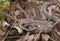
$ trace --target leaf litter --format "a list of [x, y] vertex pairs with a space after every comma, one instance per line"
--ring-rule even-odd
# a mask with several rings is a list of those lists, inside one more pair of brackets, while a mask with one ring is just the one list
[[[56, 6], [56, 4], [49, 3], [50, 2], [51, 2], [51, 0], [49, 1], [50, 0], [44, 0], [46, 1], [42, 0], [42, 2], [41, 4], [41, 0], [32, 0], [34, 1], [28, 0], [20, 0], [22, 1], [17, 0], [11, 1], [13, 0], [8, 0], [12, 3], [11, 4], [8, 10], [5, 11], [4, 17], [5, 17], [4, 21], [0, 21], [0, 26], [1, 24], [0, 29], [0, 36], [2, 37], [1, 40], [2, 41], [12, 41], [13, 38], [13, 41], [59, 41], [60, 33], [59, 28], [60, 30], [60, 26], [59, 25], [60, 21], [59, 20], [60, 20], [60, 16], [58, 15], [60, 11], [58, 8], [56, 11], [53, 10], [56, 9], [54, 6], [54, 5]], [[47, 7], [44, 6], [43, 8], [43, 5], [47, 2], [48, 3], [51, 5], [52, 5], [53, 7], [48, 6], [48, 5], [47, 3], [46, 5]], [[49, 18], [53, 13], [51, 12], [54, 12], [54, 16], [53, 14], [52, 18], [49, 19]], [[46, 24], [49, 24], [47, 26], [43, 26]], [[54, 2], [56, 1], [54, 0], [52, 1]], [[56, 19], [57, 16], [58, 20]], [[59, 6], [57, 6], [58, 7], [59, 9]], [[56, 23], [57, 21], [58, 23]], [[41, 8], [42, 7], [42, 10]]]

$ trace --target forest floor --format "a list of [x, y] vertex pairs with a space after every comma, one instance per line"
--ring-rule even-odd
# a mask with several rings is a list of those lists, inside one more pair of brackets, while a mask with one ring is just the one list
[[[4, 16], [4, 20], [2, 22], [0, 19], [0, 41], [60, 41], [60, 2], [59, 4], [60, 0], [55, 1], [57, 0], [9, 0], [11, 4], [9, 8], [7, 8], [9, 9], [3, 12], [5, 12]], [[54, 26], [54, 22], [55, 23], [57, 24], [55, 24]], [[1, 11], [1, 7], [0, 9]], [[57, 23], [56, 22], [59, 22]]]

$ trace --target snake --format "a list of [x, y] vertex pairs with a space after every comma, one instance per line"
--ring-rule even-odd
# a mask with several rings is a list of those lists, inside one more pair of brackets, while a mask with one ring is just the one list
[[[39, 32], [44, 30], [45, 32], [49, 31], [48, 32], [52, 31], [52, 29], [56, 24], [60, 22], [60, 18], [56, 17], [58, 16], [52, 15], [54, 16], [50, 19], [54, 21], [49, 21], [49, 22], [46, 28], [44, 27], [47, 22], [47, 20], [39, 21], [39, 20], [27, 19], [22, 19], [19, 25], [23, 30], [30, 31], [34, 31]], [[54, 2], [46, 2], [41, 6], [41, 10], [42, 14], [46, 16], [47, 19], [49, 16], [50, 16], [46, 9], [48, 6], [52, 5], [56, 5], [56, 3]], [[25, 28], [27, 27], [22, 26], [22, 24], [26, 24], [27, 22], [27, 26], [30, 25], [32, 26], [30, 28], [32, 29]], [[36, 28], [33, 23], [38, 23], [38, 24], [40, 27], [37, 26]], [[57, 23], [52, 22], [55, 21]], [[34, 27], [35, 27], [35, 28], [34, 29]], [[52, 28], [51, 29], [51, 27], [52, 27]], [[49, 30], [49, 28], [50, 28], [50, 29]], [[45, 31], [45, 29], [46, 29], [46, 30]]]
[[[38, 32], [42, 31], [43, 33], [43, 29], [45, 31], [51, 32], [49, 31], [52, 31], [53, 26], [55, 26], [58, 22], [59, 24], [60, 20], [57, 16], [53, 15], [54, 16], [50, 19], [52, 20], [53, 20], [53, 21], [49, 21], [49, 22], [46, 28], [45, 27], [45, 23], [46, 25], [48, 21], [46, 19], [47, 18], [50, 16], [46, 9], [48, 9], [46, 8], [50, 5], [55, 5], [57, 3], [53, 2], [44, 2], [43, 5], [42, 5], [40, 10], [42, 15], [43, 15], [43, 18], [44, 20], [39, 21], [41, 20], [34, 20], [34, 19], [36, 16], [35, 12], [32, 17], [32, 19], [28, 17], [30, 16], [23, 10], [21, 11], [23, 11], [26, 18], [22, 19], [21, 18], [19, 22], [19, 26], [22, 30], [31, 31], [36, 32], [34, 31]], [[17, 4], [16, 6], [19, 8], [20, 8]], [[53, 23], [54, 20], [56, 23], [54, 25], [54, 21]], [[20, 14], [16, 15], [15, 17], [19, 15]], [[34, 9], [33, 7], [33, 11], [34, 13]], [[44, 18], [45, 16], [45, 19]], [[37, 25], [37, 26], [36, 27], [36, 25]], [[50, 29], [49, 30], [49, 28], [50, 28]], [[48, 30], [45, 30], [46, 29]]]
[[[49, 18], [50, 16], [47, 10], [46, 10], [48, 6], [52, 5], [56, 5], [58, 3], [54, 2], [50, 2], [48, 1], [42, 4], [44, 5], [41, 6], [41, 10], [42, 14], [43, 14], [47, 17], [45, 18]], [[50, 19], [55, 22], [54, 27], [55, 25], [56, 24], [60, 22], [60, 18], [56, 17], [58, 16], [52, 15], [54, 16]], [[58, 12], [58, 11], [57, 10], [57, 12]]]
[[[38, 32], [41, 31], [41, 29], [44, 29], [45, 24], [47, 24], [47, 21], [45, 20], [44, 21], [34, 20], [33, 19], [21, 19], [19, 25], [21, 29], [26, 30], [26, 31], [33, 31], [39, 29]], [[47, 27], [54, 27], [52, 26], [53, 22], [49, 22]], [[26, 26], [28, 26], [28, 28]], [[35, 25], [35, 24], [37, 24]], [[25, 25], [25, 26], [24, 26]], [[37, 26], [36, 26], [37, 25]], [[47, 29], [47, 28], [46, 28]]]

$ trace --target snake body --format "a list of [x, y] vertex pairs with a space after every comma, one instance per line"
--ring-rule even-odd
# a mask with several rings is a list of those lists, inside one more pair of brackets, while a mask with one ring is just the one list
[[[52, 25], [53, 22], [49, 22], [47, 28], [45, 28], [45, 24], [47, 24], [48, 21], [45, 20], [44, 21], [34, 20], [33, 19], [21, 19], [20, 24], [19, 25], [21, 29], [26, 30], [26, 31], [34, 31], [34, 32], [37, 31], [38, 32], [44, 30], [44, 29], [47, 29], [48, 30], [49, 28], [48, 27], [54, 27]], [[38, 26], [35, 26], [35, 24]], [[26, 26], [23, 26], [23, 25], [26, 25]], [[28, 26], [28, 28], [26, 26]], [[47, 29], [48, 28], [48, 29]]]
[[[51, 17], [50, 16], [46, 9], [47, 9], [48, 6], [52, 5], [56, 5], [56, 2], [46, 2], [42, 5], [41, 9], [42, 15], [43, 13], [46, 17], [47, 18]], [[60, 18], [56, 17], [58, 16], [52, 15], [54, 16], [50, 19], [53, 21], [57, 23], [59, 23], [60, 22]]]
[[[46, 19], [41, 21], [37, 20], [29, 19], [21, 19], [20, 22], [19, 26], [24, 30], [29, 31], [40, 32], [40, 31], [43, 32], [43, 31], [47, 33], [52, 31], [52, 29], [56, 24], [60, 22], [60, 20], [57, 16], [53, 15], [54, 16], [50, 19], [53, 21], [49, 21], [49, 23]], [[42, 15], [46, 16], [47, 19], [49, 16], [50, 16], [46, 9], [47, 7], [51, 5], [55, 5], [57, 3], [53, 2], [45, 2], [41, 7], [41, 11]], [[26, 26], [30, 25], [31, 26], [27, 28], [21, 24], [26, 24]], [[39, 26], [35, 27], [34, 24], [34, 23], [38, 23]], [[48, 23], [47, 27], [45, 27], [45, 24], [47, 24], [47, 21]], [[54, 20], [55, 22], [56, 23], [53, 22]], [[41, 25], [40, 26], [40, 24], [41, 24]], [[28, 28], [29, 28], [29, 29], [28, 30]]]

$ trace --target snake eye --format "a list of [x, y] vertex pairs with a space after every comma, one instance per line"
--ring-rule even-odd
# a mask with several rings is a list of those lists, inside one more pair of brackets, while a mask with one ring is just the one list
[[34, 24], [35, 27], [39, 27], [41, 26], [37, 23], [38, 24]]
[[35, 24], [34, 26], [37, 27], [39, 26]]

